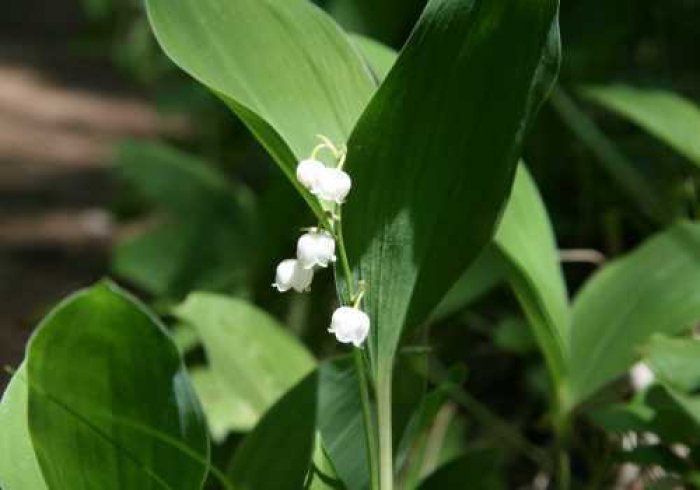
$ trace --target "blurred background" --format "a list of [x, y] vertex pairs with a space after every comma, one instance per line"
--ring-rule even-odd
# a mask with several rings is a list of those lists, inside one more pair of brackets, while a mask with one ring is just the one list
[[[63, 296], [108, 274], [162, 311], [195, 289], [223, 292], [251, 299], [284, 320], [318, 354], [330, 348], [322, 324], [333, 301], [331, 281], [308, 297], [274, 297], [269, 287], [276, 259], [292, 248], [297, 226], [305, 226], [309, 216], [302, 202], [242, 125], [215, 99], [172, 66], [156, 46], [139, 0], [13, 0], [5, 3], [0, 23], [0, 366], [18, 364], [34, 324]], [[682, 156], [580, 95], [580, 86], [622, 82], [642, 87], [664, 88], [700, 103], [700, 0], [569, 0], [563, 2], [560, 21], [565, 54], [559, 86], [542, 113], [524, 151], [555, 224], [571, 292], [605, 260], [625, 252], [678, 216], [697, 215], [698, 172]], [[518, 326], [517, 305], [505, 287], [469, 306], [444, 312], [435, 342], [443, 360], [493, 366], [469, 376], [470, 391], [493, 406], [522, 418], [532, 417], [544, 400], [546, 378], [534, 342]], [[397, 48], [404, 42], [424, 4], [422, 0], [337, 0], [317, 2], [349, 30], [365, 33]], [[0, 393], [10, 376], [0, 375]], [[525, 401], [513, 408], [513, 396]]]

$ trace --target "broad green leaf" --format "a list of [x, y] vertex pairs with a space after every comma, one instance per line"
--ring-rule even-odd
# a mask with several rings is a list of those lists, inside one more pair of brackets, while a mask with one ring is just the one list
[[229, 476], [236, 490], [298, 490], [304, 487], [304, 482], [310, 467], [314, 447], [318, 385], [318, 372], [314, 371], [288, 392], [269, 410], [243, 442], [236, 452], [229, 472]]
[[312, 464], [307, 480], [307, 486], [308, 490], [342, 490], [346, 488], [339, 479], [332, 462], [323, 447], [320, 436], [317, 432]]
[[585, 97], [626, 118], [637, 124], [696, 164], [700, 166], [700, 108], [691, 101], [675, 93], [663, 90], [653, 89], [643, 89], [625, 85], [618, 84], [606, 86], [594, 86], [582, 88], [582, 93]]
[[338, 487], [338, 481], [334, 479], [332, 488], [346, 488], [350, 490], [363, 490], [367, 488], [368, 480], [364, 434], [358, 384], [350, 361], [343, 359], [325, 363], [285, 394], [265, 415], [244, 441], [239, 451], [235, 455], [230, 474], [237, 489], [269, 490], [296, 490], [303, 487], [298, 483], [310, 471], [315, 471], [312, 462], [313, 442], [319, 433], [327, 463], [343, 485]]
[[519, 165], [512, 193], [495, 239], [496, 249], [502, 254], [508, 279], [527, 317], [528, 321], [543, 352], [550, 372], [555, 382], [560, 382], [565, 374], [571, 316], [567, 291], [559, 261], [558, 248], [546, 209], [533, 180], [524, 166]]
[[157, 38], [168, 56], [181, 68], [222, 98], [241, 119], [273, 157], [317, 214], [321, 212], [319, 203], [295, 181], [294, 170], [299, 159], [307, 157], [318, 142], [317, 135], [322, 134], [339, 143], [346, 141], [375, 88], [371, 75], [347, 37], [324, 12], [307, 0], [147, 0], [148, 14]]
[[208, 468], [208, 444], [204, 420], [177, 350], [160, 323], [142, 306], [111, 283], [104, 282], [64, 300], [42, 323], [29, 343], [27, 361], [29, 392], [29, 428], [38, 460], [49, 488], [94, 489], [200, 489]]
[[366, 306], [374, 326], [369, 344], [378, 372], [389, 373], [403, 328], [420, 324], [489, 241], [510, 188], [525, 129], [550, 86], [558, 68], [559, 51], [556, 0], [461, 0], [431, 0], [397, 61], [355, 128], [349, 143], [348, 168], [356, 184], [345, 208], [345, 233], [350, 261], [356, 273], [367, 282]]
[[367, 460], [359, 385], [353, 363], [348, 359], [324, 362], [319, 369], [319, 377], [320, 383], [317, 428], [321, 435], [322, 442], [339, 478], [348, 490], [363, 490], [369, 487], [369, 473]]
[[660, 193], [657, 188], [618, 148], [615, 144], [576, 103], [560, 86], [552, 91], [551, 104], [562, 120], [574, 134], [591, 152], [596, 158], [591, 160], [599, 165], [618, 184], [620, 188], [645, 216], [652, 222], [656, 224], [667, 224], [673, 215], [669, 205], [659, 197]]
[[650, 239], [635, 251], [607, 266], [589, 280], [575, 300], [571, 335], [569, 371], [574, 402], [580, 402], [622, 373], [640, 357], [642, 348], [653, 334], [673, 334], [681, 332], [700, 320], [700, 224], [680, 223]]
[[134, 187], [164, 216], [165, 222], [121, 242], [115, 250], [113, 268], [116, 273], [157, 296], [179, 299], [194, 289], [228, 292], [237, 292], [249, 285], [250, 265], [258, 251], [255, 246], [258, 228], [254, 197], [248, 189], [241, 185], [228, 182], [226, 176], [211, 165], [201, 159], [162, 144], [139, 142], [130, 142], [120, 146], [117, 156], [117, 169], [122, 178]]
[[[209, 293], [193, 293], [174, 312], [177, 318], [195, 329], [204, 347], [213, 376], [217, 378], [216, 384], [228, 394], [217, 399], [223, 403], [235, 402], [226, 418], [228, 430], [248, 430], [258, 421], [262, 414], [286, 392], [314, 369], [316, 362], [305, 347], [271, 316], [246, 301]], [[211, 407], [207, 410], [223, 414], [224, 407]], [[224, 421], [218, 420], [215, 425], [219, 430]]]
[[28, 424], [28, 389], [26, 375], [26, 364], [22, 364], [14, 374], [4, 394], [0, 403], [0, 488], [7, 490], [44, 490], [48, 488], [45, 482], [31, 441]]
[[350, 36], [354, 44], [356, 45], [365, 61], [378, 83], [381, 83], [386, 77], [390, 71], [396, 60], [398, 55], [394, 50], [373, 39], [352, 33]]

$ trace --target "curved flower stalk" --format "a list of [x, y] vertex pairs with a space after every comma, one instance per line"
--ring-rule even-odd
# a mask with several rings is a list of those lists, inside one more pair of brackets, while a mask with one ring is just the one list
[[[365, 283], [356, 284], [350, 268], [342, 233], [342, 219], [341, 208], [352, 188], [352, 179], [343, 169], [347, 151], [345, 145], [338, 147], [325, 136], [319, 135], [321, 143], [314, 148], [310, 157], [299, 162], [296, 171], [296, 179], [317, 198], [324, 209], [329, 209], [329, 220], [324, 220], [316, 227], [304, 229], [305, 233], [297, 240], [296, 259], [287, 259], [278, 264], [274, 286], [280, 293], [292, 290], [301, 293], [309, 290], [315, 272], [337, 262], [336, 247], [339, 253], [343, 273], [348, 289], [332, 316], [328, 332], [334, 335], [338, 342], [354, 346], [353, 353], [360, 387], [371, 484], [373, 490], [379, 490], [378, 440], [370, 398], [367, 371], [368, 362], [364, 354], [363, 346], [369, 334], [371, 326], [370, 317], [360, 308], [365, 289]], [[327, 166], [317, 158], [321, 151], [328, 151], [336, 162], [334, 167]]]

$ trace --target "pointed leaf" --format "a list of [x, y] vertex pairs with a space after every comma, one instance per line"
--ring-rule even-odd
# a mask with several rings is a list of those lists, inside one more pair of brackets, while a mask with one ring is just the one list
[[170, 58], [184, 70], [223, 99], [251, 130], [307, 199], [316, 212], [321, 212], [317, 202], [295, 182], [294, 171], [297, 160], [308, 156], [318, 141], [316, 135], [322, 134], [339, 143], [345, 142], [374, 89], [374, 81], [355, 49], [341, 30], [324, 12], [307, 0], [147, 0], [147, 8], [152, 26], [161, 45]]
[[318, 372], [313, 372], [287, 393], [268, 411], [255, 428], [246, 438], [235, 454], [229, 476], [236, 490], [297, 490], [304, 487], [304, 482], [310, 466], [314, 447], [318, 382]]
[[585, 87], [582, 92], [587, 98], [620, 115], [637, 124], [683, 155], [696, 165], [700, 165], [700, 109], [691, 101], [672, 92], [654, 89], [644, 89], [623, 85]]
[[571, 336], [571, 355], [569, 366], [574, 400], [580, 402], [622, 373], [640, 357], [642, 347], [654, 333], [671, 334], [681, 332], [700, 320], [700, 224], [681, 223], [655, 236], [629, 255], [610, 264], [589, 280], [575, 300]]
[[0, 467], [0, 488], [7, 490], [44, 490], [48, 488], [45, 482], [31, 441], [28, 424], [28, 389], [26, 375], [26, 364], [22, 364], [14, 374], [0, 402]]
[[495, 239], [496, 247], [503, 257], [509, 281], [527, 317], [528, 321], [543, 352], [554, 381], [560, 381], [565, 373], [571, 315], [566, 287], [559, 261], [557, 244], [545, 206], [534, 182], [526, 168], [520, 164], [510, 199]]
[[176, 348], [159, 322], [138, 303], [111, 283], [103, 282], [64, 301], [43, 322], [31, 340], [28, 348], [27, 369], [29, 388], [29, 427], [38, 459], [49, 487], [79, 489], [200, 489], [208, 468], [208, 444], [203, 417]]
[[388, 76], [360, 120], [349, 142], [348, 167], [356, 184], [345, 209], [345, 233], [351, 265], [368, 283], [366, 302], [373, 324], [371, 346], [385, 373], [390, 368], [404, 325], [414, 326], [422, 322], [464, 270], [489, 241], [510, 188], [525, 128], [551, 85], [558, 66], [557, 0], [432, 0]]

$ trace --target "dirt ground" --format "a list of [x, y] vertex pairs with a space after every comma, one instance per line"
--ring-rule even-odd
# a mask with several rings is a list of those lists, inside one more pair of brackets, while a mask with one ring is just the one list
[[[107, 210], [113, 198], [113, 184], [109, 167], [113, 145], [125, 137], [151, 137], [179, 130], [180, 122], [162, 118], [145, 99], [125, 84], [120, 86], [119, 76], [102, 64], [73, 63], [69, 57], [62, 61], [48, 44], [33, 45], [14, 40], [0, 43], [0, 367], [17, 366], [23, 357], [25, 343], [39, 320], [60, 299], [69, 293], [90, 284], [108, 273], [110, 246], [118, 232]], [[9, 377], [3, 370], [0, 376], [0, 392], [3, 391]]]

